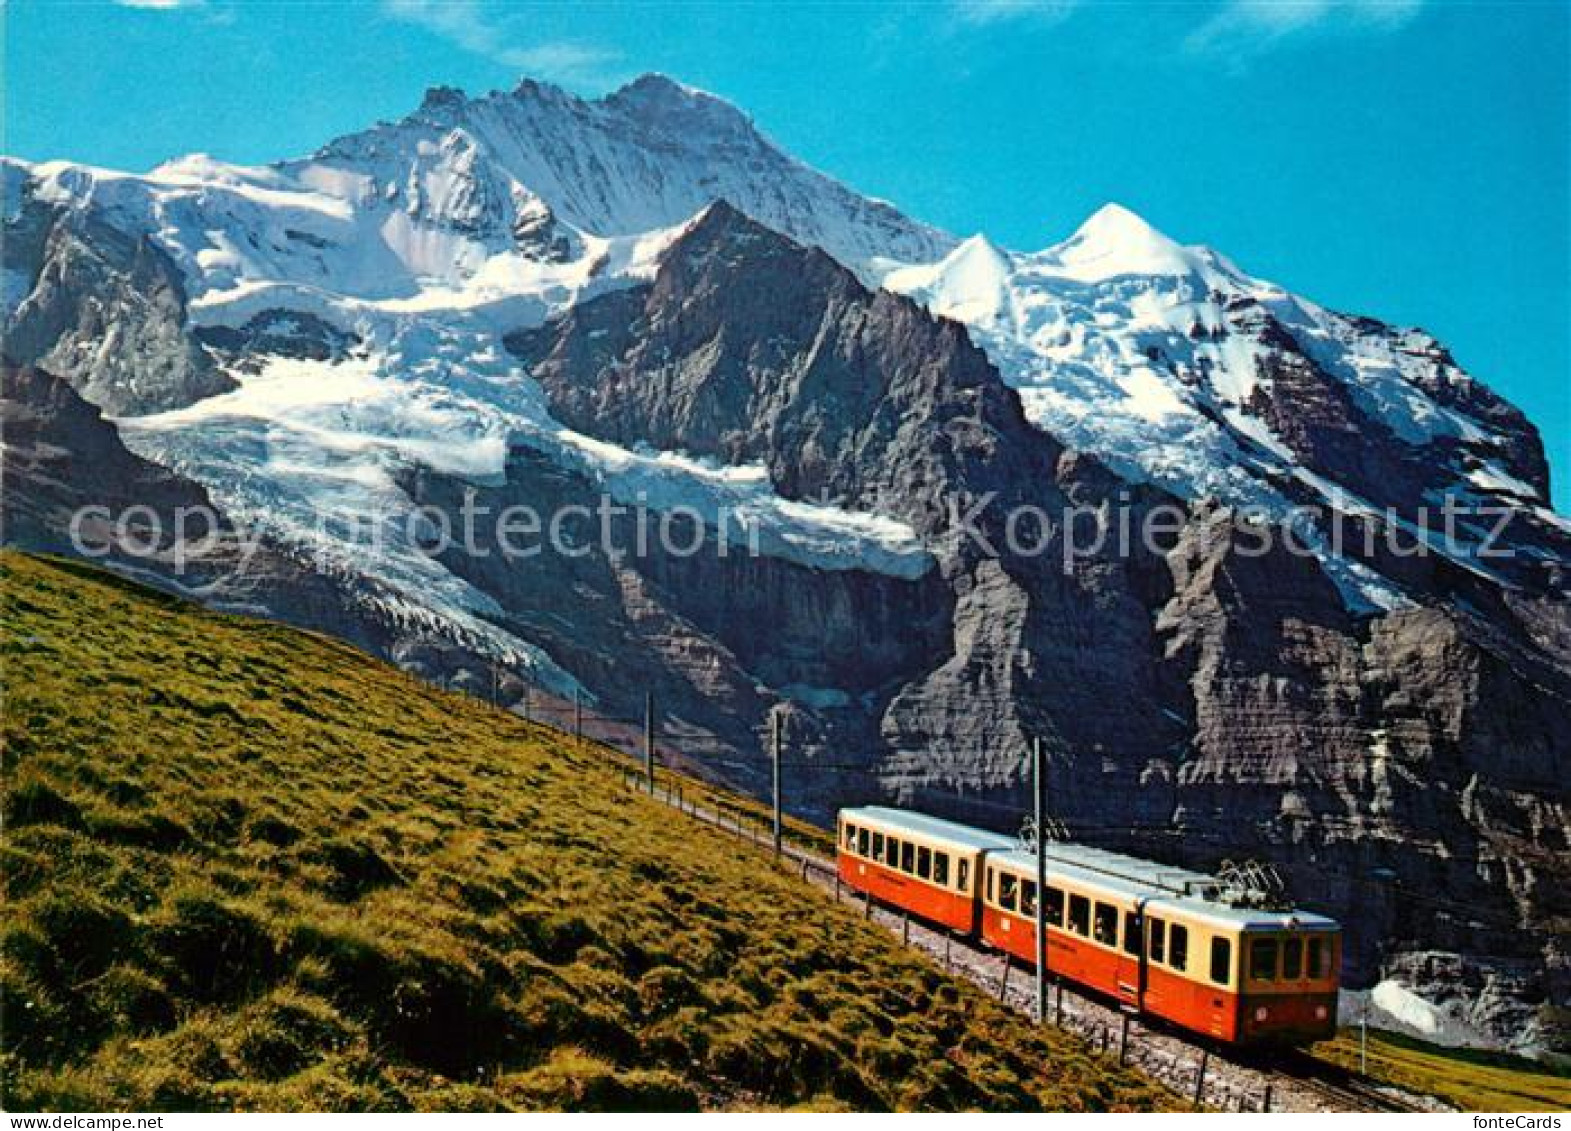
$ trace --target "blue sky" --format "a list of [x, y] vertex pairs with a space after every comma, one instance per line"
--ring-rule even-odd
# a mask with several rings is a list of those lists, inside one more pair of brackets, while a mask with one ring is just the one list
[[1544, 433], [1564, 510], [1571, 458], [1571, 3], [1474, 3], [1421, 0], [1204, 0], [1152, 4], [1087, 0], [829, 4], [494, 4], [479, 0], [240, 4], [222, 0], [89, 4], [15, 0], [6, 6], [6, 152], [34, 159], [61, 157], [138, 170], [193, 149], [251, 163], [307, 152], [332, 136], [411, 111], [425, 87], [443, 82], [475, 92], [510, 86], [525, 72], [595, 95], [645, 70], [659, 70], [734, 100], [790, 151], [861, 189], [962, 235], [981, 230], [1007, 246], [1033, 249], [1061, 239], [1102, 202], [1117, 199], [1178, 240], [1212, 244], [1251, 270], [1331, 306], [1429, 328], [1478, 376], [1522, 406]]

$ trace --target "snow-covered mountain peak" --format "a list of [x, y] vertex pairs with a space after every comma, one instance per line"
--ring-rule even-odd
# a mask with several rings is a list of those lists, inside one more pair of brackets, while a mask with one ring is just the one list
[[460, 107], [469, 100], [463, 89], [445, 85], [439, 85], [426, 89], [419, 110], [429, 113], [438, 113], [444, 109]]
[[658, 75], [646, 75], [599, 99], [585, 100], [550, 84], [525, 79], [512, 91], [469, 97], [445, 87], [429, 93], [419, 109], [405, 118], [335, 140], [308, 159], [278, 166], [283, 172], [321, 184], [334, 179], [373, 186], [362, 198], [396, 203], [413, 165], [439, 176], [431, 155], [458, 129], [474, 146], [451, 178], [507, 189], [469, 194], [471, 200], [487, 197], [497, 206], [494, 214], [465, 226], [490, 238], [506, 232], [514, 219], [504, 201], [515, 191], [543, 203], [554, 218], [580, 234], [604, 238], [626, 237], [679, 224], [722, 197], [753, 218], [801, 242], [818, 245], [868, 278], [875, 262], [929, 262], [946, 254], [955, 242], [947, 234], [907, 218], [890, 205], [860, 195], [789, 156], [759, 132], [746, 114], [722, 99]]
[[1204, 266], [1203, 256], [1195, 250], [1186, 248], [1155, 229], [1135, 213], [1116, 203], [1107, 203], [1091, 215], [1067, 240], [1046, 249], [1034, 257], [1039, 267], [1085, 282], [1097, 282], [1127, 275], [1185, 275], [1195, 273]]
[[698, 130], [757, 134], [752, 119], [737, 107], [713, 94], [685, 85], [658, 73], [647, 73], [606, 96], [602, 103], [608, 108], [625, 114], [654, 128], [670, 131]]
[[917, 299], [937, 314], [974, 326], [996, 328], [1002, 323], [1012, 323], [1011, 281], [1016, 269], [1015, 257], [979, 233], [959, 243], [945, 258], [935, 263], [897, 269], [883, 278], [883, 284], [890, 289]]

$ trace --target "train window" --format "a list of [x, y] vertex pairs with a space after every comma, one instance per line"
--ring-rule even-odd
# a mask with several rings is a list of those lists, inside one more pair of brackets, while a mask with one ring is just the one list
[[854, 850], [856, 842], [857, 831], [855, 826], [848, 823], [844, 825], [843, 841], [844, 847], [848, 850]]
[[1326, 944], [1326, 940], [1320, 937], [1312, 937], [1307, 940], [1308, 977], [1315, 979], [1324, 978], [1327, 974], [1327, 957], [1329, 949]]
[[1018, 885], [1016, 877], [1006, 873], [999, 876], [999, 902], [1006, 910], [1013, 911], [1017, 910], [1017, 889]]
[[891, 867], [898, 868], [900, 860], [900, 841], [896, 838], [891, 836], [886, 839], [886, 846], [885, 863]]
[[963, 858], [958, 861], [957, 874], [957, 886], [964, 891], [968, 888], [969, 884], [970, 861]]
[[1123, 950], [1128, 954], [1137, 956], [1142, 952], [1140, 918], [1137, 912], [1131, 911], [1126, 911], [1124, 917]]
[[871, 854], [872, 858], [878, 861], [882, 862], [885, 852], [885, 841], [884, 834], [878, 832], [874, 832], [872, 837]]
[[910, 842], [902, 842], [900, 850], [900, 868], [907, 873], [915, 873], [915, 845]]
[[1148, 919], [1148, 953], [1151, 960], [1157, 962], [1164, 962], [1166, 953], [1166, 921], [1153, 917]]
[[1276, 978], [1278, 947], [1276, 939], [1265, 938], [1252, 940], [1250, 946], [1250, 978], [1257, 980], [1270, 981]]
[[949, 856], [943, 852], [935, 852], [933, 864], [933, 881], [940, 885], [947, 886], [949, 882]]
[[1069, 928], [1077, 934], [1090, 935], [1090, 900], [1084, 896], [1071, 894], [1069, 904]]
[[1051, 925], [1061, 927], [1063, 923], [1064, 899], [1064, 893], [1059, 889], [1049, 886], [1047, 892], [1046, 918]]
[[857, 844], [857, 850], [861, 856], [867, 856], [869, 851], [870, 843], [869, 830], [864, 828], [858, 831]]
[[1282, 977], [1286, 980], [1296, 980], [1302, 976], [1303, 968], [1303, 940], [1295, 937], [1284, 940], [1282, 946]]
[[1118, 926], [1118, 909], [1113, 905], [1097, 902], [1095, 906], [1094, 923], [1094, 937], [1096, 941], [1112, 946], [1117, 944]]
[[1187, 969], [1188, 935], [1187, 927], [1181, 924], [1175, 923], [1170, 925], [1169, 938], [1169, 965], [1175, 970], [1182, 972]]
[[1021, 884], [1020, 911], [1022, 915], [1032, 916], [1036, 915], [1036, 884], [1034, 880], [1023, 880]]
[[1210, 969], [1210, 978], [1215, 983], [1225, 985], [1230, 981], [1231, 971], [1231, 939], [1214, 936], [1211, 942]]
[[918, 876], [925, 880], [931, 879], [932, 871], [932, 854], [930, 848], [926, 846], [919, 846], [917, 852], [917, 864], [916, 871]]

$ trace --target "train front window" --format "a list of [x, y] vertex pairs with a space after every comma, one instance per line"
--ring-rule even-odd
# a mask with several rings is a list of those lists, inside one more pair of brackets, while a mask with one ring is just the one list
[[856, 844], [857, 830], [855, 826], [848, 823], [844, 825], [843, 843], [845, 848], [849, 851], [854, 851]]
[[1090, 934], [1090, 900], [1085, 896], [1071, 894], [1069, 905], [1069, 922], [1071, 930], [1083, 936]]
[[1320, 979], [1326, 977], [1328, 964], [1327, 958], [1329, 950], [1326, 939], [1319, 937], [1312, 937], [1307, 940], [1307, 961], [1308, 977], [1312, 979]]
[[1064, 893], [1059, 889], [1049, 886], [1047, 892], [1046, 918], [1049, 924], [1056, 927], [1062, 927], [1063, 923], [1064, 901]]
[[1303, 940], [1295, 937], [1284, 940], [1282, 946], [1282, 977], [1286, 980], [1296, 980], [1302, 977], [1303, 969]]
[[859, 854], [865, 857], [869, 854], [870, 840], [869, 830], [863, 828], [857, 832], [857, 842], [856, 849]]
[[1138, 956], [1141, 952], [1141, 937], [1140, 918], [1137, 912], [1131, 911], [1126, 911], [1124, 917], [1123, 949], [1128, 955]]
[[1017, 910], [1017, 878], [1009, 874], [1000, 874], [999, 879], [999, 902], [1006, 910], [1013, 911]]
[[1166, 921], [1153, 917], [1148, 920], [1148, 953], [1151, 960], [1157, 962], [1164, 962], [1166, 951]]
[[902, 842], [900, 853], [900, 868], [907, 873], [915, 873], [915, 845], [910, 842]]
[[1096, 941], [1110, 946], [1117, 945], [1118, 923], [1118, 909], [1112, 905], [1099, 902], [1095, 905], [1094, 928], [1094, 937]]
[[872, 838], [871, 855], [873, 859], [882, 862], [885, 852], [884, 842], [885, 844], [884, 834], [878, 832], [874, 832]]
[[1188, 935], [1187, 927], [1181, 924], [1173, 923], [1170, 928], [1169, 937], [1169, 965], [1174, 969], [1181, 972], [1187, 969]]
[[934, 856], [933, 871], [933, 879], [936, 884], [947, 886], [949, 882], [949, 856], [943, 852], [936, 852]]
[[932, 867], [932, 852], [927, 846], [919, 846], [917, 852], [917, 875], [922, 879], [926, 880], [931, 879]]
[[1215, 937], [1211, 941], [1210, 970], [1210, 979], [1220, 985], [1228, 984], [1231, 977], [1231, 939]]
[[1276, 939], [1253, 939], [1250, 944], [1250, 977], [1255, 980], [1272, 981], [1276, 978], [1278, 947]]

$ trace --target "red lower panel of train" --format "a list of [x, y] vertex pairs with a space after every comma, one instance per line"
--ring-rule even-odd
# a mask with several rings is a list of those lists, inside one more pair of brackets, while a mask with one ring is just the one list
[[975, 933], [977, 904], [975, 898], [944, 889], [869, 861], [843, 855], [839, 856], [839, 868], [842, 880], [852, 887], [869, 893], [876, 899], [899, 906], [928, 921], [947, 926], [969, 935]]
[[[1143, 987], [1138, 957], [1098, 945], [1082, 937], [1049, 928], [1048, 970], [1068, 981], [1089, 987], [1143, 1012], [1224, 1042], [1247, 1044], [1296, 1043], [1334, 1036], [1336, 1009], [1335, 994], [1285, 994], [1244, 996], [1148, 963]], [[840, 855], [839, 868], [844, 883], [924, 919], [969, 934], [1033, 967], [1035, 963], [1034, 923], [981, 905], [977, 901], [865, 860]]]

